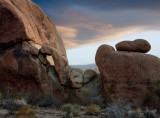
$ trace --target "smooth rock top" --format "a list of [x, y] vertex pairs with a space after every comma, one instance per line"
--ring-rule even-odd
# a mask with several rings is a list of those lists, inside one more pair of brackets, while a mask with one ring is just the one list
[[31, 41], [34, 43], [41, 45], [48, 45], [56, 49], [62, 56], [66, 56], [66, 53], [62, 40], [57, 32], [57, 31], [53, 23], [44, 13], [39, 6], [38, 6], [29, 0], [0, 0], [0, 50], [7, 48], [23, 41]]
[[138, 52], [147, 53], [149, 50], [150, 52], [151, 46], [148, 41], [147, 41], [143, 39], [137, 39], [133, 41], [123, 41], [119, 43], [116, 44], [116, 47], [117, 51], [125, 51]]

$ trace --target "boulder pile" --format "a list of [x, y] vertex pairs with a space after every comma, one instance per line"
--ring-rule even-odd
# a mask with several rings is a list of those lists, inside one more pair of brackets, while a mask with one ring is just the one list
[[[67, 57], [65, 48], [63, 42], [50, 18], [46, 16], [39, 6], [28, 0], [0, 0], [0, 93], [4, 95], [17, 96], [22, 96], [34, 98], [41, 106], [46, 105], [45, 101], [50, 101], [46, 104], [52, 104], [59, 106], [65, 103], [71, 102], [73, 103], [90, 104], [94, 98], [102, 94], [103, 86], [99, 88], [95, 88], [96, 91], [93, 92], [90, 84], [94, 82], [94, 81], [98, 81], [95, 86], [101, 86], [101, 82], [100, 75], [94, 72], [89, 72], [85, 72], [85, 80], [84, 77], [84, 72], [80, 69], [73, 68], [69, 65]], [[41, 99], [43, 100], [41, 103]]]
[[115, 100], [123, 96], [123, 98], [138, 105], [156, 106], [157, 102], [160, 98], [160, 59], [152, 55], [146, 54], [151, 48], [150, 43], [142, 39], [140, 39], [133, 41], [122, 41], [116, 45], [117, 51], [111, 46], [107, 45], [100, 46], [96, 54], [95, 58], [99, 71], [90, 69], [84, 71], [78, 68], [72, 68], [69, 64], [63, 42], [50, 18], [46, 16], [40, 8], [30, 0], [0, 0], [0, 94], [14, 97], [18, 97], [22, 96], [27, 98], [31, 101], [36, 101], [39, 106], [49, 106], [51, 105], [60, 106], [65, 103], [74, 103], [83, 105], [94, 104], [102, 105], [105, 101], [107, 102]]

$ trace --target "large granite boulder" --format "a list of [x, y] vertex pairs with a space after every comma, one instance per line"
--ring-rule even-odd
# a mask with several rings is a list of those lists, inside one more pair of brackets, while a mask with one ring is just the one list
[[[58, 34], [54, 25], [52, 22], [43, 12], [37, 5], [32, 2], [28, 0], [0, 0], [0, 65], [0, 89], [2, 93], [6, 92], [27, 94], [28, 93], [32, 94], [36, 94], [36, 96], [53, 96], [60, 100], [65, 97], [61, 94], [64, 88], [61, 84], [62, 80], [58, 78], [61, 78], [61, 71], [64, 66], [69, 64], [66, 56], [66, 52], [62, 40]], [[53, 48], [54, 52], [52, 52], [52, 57], [55, 62], [55, 66], [50, 64], [49, 60], [47, 60], [45, 53], [49, 53], [41, 46], [45, 47], [49, 46], [49, 47]], [[51, 73], [57, 73], [58, 77], [51, 76], [50, 77]], [[54, 66], [56, 68], [51, 69]], [[56, 93], [59, 95], [54, 95]], [[38, 50], [41, 48], [41, 51]], [[58, 88], [55, 86], [59, 86]]]
[[44, 13], [39, 6], [28, 0], [1, 0], [0, 3], [0, 50], [2, 50], [5, 48], [7, 48], [23, 41], [32, 41], [34, 45], [40, 46], [45, 44], [50, 46], [56, 49], [62, 56], [66, 56], [66, 52], [62, 41], [56, 30], [56, 29], [53, 23]]
[[[103, 87], [101, 84], [100, 74], [98, 79], [94, 72], [85, 72], [85, 78], [87, 78], [87, 83], [84, 83], [84, 72], [80, 69], [72, 68], [68, 65], [68, 61], [66, 55], [66, 51], [63, 44], [62, 40], [58, 34], [54, 25], [52, 22], [43, 12], [38, 6], [29, 0], [0, 0], [0, 93], [3, 95], [8, 95], [14, 97], [25, 97], [28, 101], [33, 102], [43, 107], [55, 105], [57, 107], [65, 103], [72, 102], [70, 103], [88, 104], [92, 103], [92, 98], [102, 97], [103, 91]], [[79, 94], [78, 90], [82, 90]]]
[[159, 100], [160, 86], [160, 60], [159, 58], [152, 55], [141, 53], [136, 52], [120, 51], [115, 51], [114, 48], [108, 45], [103, 45], [99, 47], [97, 51], [95, 60], [102, 77], [105, 92], [106, 96], [106, 100], [111, 101], [118, 99], [116, 98], [121, 98], [129, 101], [134, 103], [138, 105], [144, 105], [151, 106], [155, 107], [157, 103], [156, 103], [158, 98]]

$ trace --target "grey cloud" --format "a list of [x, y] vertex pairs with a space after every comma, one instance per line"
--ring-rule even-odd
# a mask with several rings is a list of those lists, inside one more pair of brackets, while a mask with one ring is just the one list
[[160, 1], [158, 0], [34, 0], [32, 1], [38, 4], [42, 7], [46, 5], [48, 6], [52, 6], [53, 7], [62, 9], [68, 7], [73, 6], [77, 6], [89, 8], [93, 8], [92, 10], [96, 9], [97, 10], [111, 10], [128, 9], [152, 9], [150, 10], [156, 9], [160, 9]]
[[[159, 15], [160, 7], [160, 1], [156, 0], [31, 0], [34, 2], [38, 4], [44, 11], [54, 22], [57, 25], [74, 28], [76, 28], [78, 32], [77, 33], [77, 37], [71, 40], [78, 45], [81, 45], [86, 43], [90, 43], [96, 37], [100, 37], [96, 39], [98, 40], [102, 40], [101, 38], [105, 36], [105, 35], [109, 35], [109, 36], [118, 34], [123, 29], [127, 28], [140, 27], [142, 31], [143, 30], [150, 30], [150, 29], [154, 30], [159, 29], [160, 25], [160, 13]], [[109, 24], [113, 25], [111, 26], [113, 27], [105, 27]], [[131, 30], [133, 29], [129, 29], [127, 30]], [[67, 39], [63, 39], [64, 41]]]

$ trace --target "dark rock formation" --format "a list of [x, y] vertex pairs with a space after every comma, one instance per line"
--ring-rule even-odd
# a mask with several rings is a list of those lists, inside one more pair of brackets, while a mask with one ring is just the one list
[[81, 104], [87, 105], [93, 103], [91, 104], [95, 104], [102, 105], [104, 103], [105, 99], [103, 98], [106, 98], [102, 95], [104, 95], [103, 90], [103, 84], [101, 79], [101, 75], [99, 74], [97, 74], [95, 78], [90, 81], [86, 84], [84, 84], [84, 85], [81, 89], [77, 89], [76, 91], [76, 95]]
[[136, 39], [138, 40], [130, 41], [123, 41], [117, 44], [116, 43], [116, 47], [117, 51], [125, 51], [138, 52], [147, 53], [149, 50], [150, 52], [151, 46], [148, 41], [141, 39]]
[[[66, 51], [62, 41], [56, 30], [55, 26], [52, 22], [43, 12], [37, 5], [32, 2], [28, 0], [1, 0], [0, 3], [0, 93], [5, 94], [12, 94], [13, 96], [17, 96], [21, 95], [27, 97], [29, 96], [35, 100], [41, 106], [45, 106], [53, 104], [57, 106], [61, 105], [64, 103], [73, 102], [71, 103], [88, 104], [93, 102], [89, 98], [98, 96], [101, 97], [103, 86], [101, 86], [101, 81], [100, 76], [94, 80], [92, 75], [87, 81], [84, 85], [83, 78], [84, 74], [82, 70], [78, 69], [72, 68], [68, 65], [68, 61], [66, 55]], [[48, 56], [53, 59], [54, 65], [50, 63], [51, 61], [47, 58]], [[77, 94], [78, 89], [82, 87], [82, 92]], [[82, 98], [87, 93], [89, 97]], [[94, 87], [95, 91], [92, 90], [92, 87]], [[95, 83], [95, 86], [91, 84]], [[98, 82], [97, 84], [94, 81]]]
[[56, 29], [53, 23], [44, 13], [40, 8], [40, 7], [33, 3], [33, 2], [26, 0], [1, 0], [0, 3], [0, 50], [4, 50], [3, 49], [14, 45], [23, 41], [32, 41], [33, 44], [39, 44], [40, 46], [45, 44], [50, 46], [56, 49], [60, 54], [61, 55], [66, 57], [66, 52], [62, 41], [56, 30]]
[[[59, 57], [64, 59], [68, 65], [68, 61], [66, 56], [66, 52], [62, 41], [56, 30], [54, 25], [52, 22], [43, 12], [37, 5], [30, 1], [26, 0], [1, 0], [0, 3], [0, 65], [1, 63], [0, 70], [0, 87], [1, 93], [12, 94], [20, 94], [20, 93], [24, 95], [28, 94], [32, 94], [33, 96], [42, 97], [54, 97], [55, 104], [65, 103], [66, 99], [66, 94], [63, 90], [64, 88], [59, 80], [59, 70], [57, 66], [50, 65], [50, 64], [46, 58], [44, 51], [40, 50], [44, 53], [42, 53], [38, 50], [43, 46], [41, 45], [48, 46], [53, 48]], [[55, 58], [53, 58], [56, 64], [63, 63]]]
[[70, 81], [70, 83], [71, 87], [76, 88], [81, 88], [83, 84], [83, 70], [78, 68], [71, 68], [68, 74]]
[[[125, 99], [135, 103], [138, 105], [149, 105], [153, 106], [156, 105], [156, 99], [157, 99], [159, 95], [158, 96], [157, 91], [159, 94], [160, 87], [159, 83], [160, 77], [160, 59], [157, 57], [147, 54], [135, 52], [128, 52], [128, 50], [132, 50], [132, 49], [127, 48], [129, 49], [126, 51], [115, 51], [114, 48], [108, 45], [101, 45], [97, 51], [95, 60], [97, 65], [100, 72], [101, 73], [107, 100], [114, 100], [118, 98], [123, 96], [123, 99]], [[130, 42], [129, 41], [130, 45], [134, 45], [135, 42]], [[122, 44], [126, 44], [128, 42], [122, 42]], [[145, 46], [144, 49], [145, 51]], [[139, 51], [141, 50], [136, 50]]]
[[51, 55], [55, 63], [55, 68], [58, 74], [59, 78], [61, 82], [61, 84], [66, 85], [67, 83], [66, 84], [67, 80], [68, 76], [67, 77], [67, 72], [65, 70], [66, 66], [68, 66], [68, 62], [67, 58], [59, 54], [59, 52], [55, 49], [49, 46], [45, 45], [44, 44], [40, 50], [41, 53], [45, 55]]
[[83, 83], [85, 84], [96, 78], [96, 77], [98, 73], [95, 71], [97, 70], [87, 69], [84, 73]]

